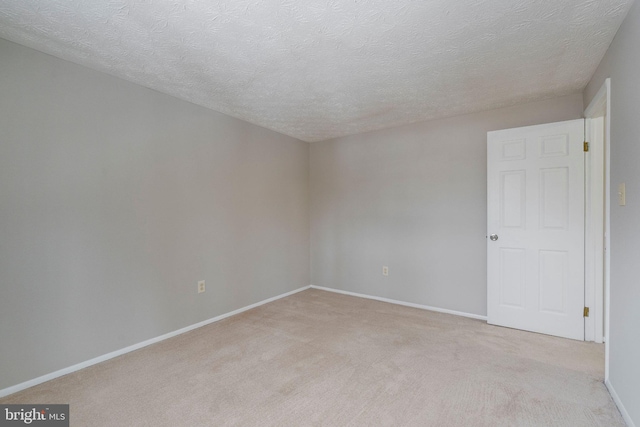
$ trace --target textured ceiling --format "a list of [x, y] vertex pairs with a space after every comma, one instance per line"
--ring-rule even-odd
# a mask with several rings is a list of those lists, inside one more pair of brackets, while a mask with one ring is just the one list
[[0, 5], [0, 37], [1, 37], [310, 142], [425, 120], [500, 107], [579, 91], [586, 85], [634, 0], [217, 0], [1, 0]]

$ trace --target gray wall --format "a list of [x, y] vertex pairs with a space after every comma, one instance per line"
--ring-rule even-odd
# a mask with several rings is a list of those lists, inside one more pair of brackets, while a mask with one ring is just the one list
[[[0, 39], [0, 389], [54, 371], [309, 284], [309, 233], [308, 144]], [[206, 279], [207, 293], [196, 294], [196, 281]]]
[[[583, 111], [582, 95], [578, 94], [536, 103], [422, 123], [312, 144], [310, 156], [311, 196], [311, 261], [312, 283], [316, 285], [486, 316], [486, 131], [580, 118]], [[389, 265], [389, 277], [382, 276], [382, 265]]]
[[[610, 381], [635, 424], [640, 426], [640, 320], [640, 275], [638, 271], [638, 261], [640, 257], [640, 49], [640, 2], [635, 2], [594, 76], [585, 91], [585, 106], [591, 101], [607, 77], [611, 77], [611, 210], [611, 233], [610, 344]], [[617, 202], [618, 184], [626, 183], [626, 206], [620, 207]]]

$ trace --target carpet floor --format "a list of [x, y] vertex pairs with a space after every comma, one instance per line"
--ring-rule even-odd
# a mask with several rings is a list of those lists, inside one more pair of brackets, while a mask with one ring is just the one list
[[0, 399], [0, 403], [69, 403], [71, 426], [378, 426], [624, 426], [624, 422], [603, 383], [604, 346], [492, 326], [480, 321], [311, 289], [209, 325]]

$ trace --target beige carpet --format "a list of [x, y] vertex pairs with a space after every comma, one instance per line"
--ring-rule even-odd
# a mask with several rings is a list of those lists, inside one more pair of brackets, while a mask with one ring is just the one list
[[621, 426], [625, 425], [603, 384], [604, 346], [490, 326], [485, 322], [320, 291], [309, 290], [1, 399], [0, 403], [70, 403], [71, 426], [369, 426], [374, 425], [407, 426]]

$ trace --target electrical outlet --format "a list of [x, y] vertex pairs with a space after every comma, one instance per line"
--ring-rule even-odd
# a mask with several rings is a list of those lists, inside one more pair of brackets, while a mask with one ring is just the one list
[[382, 268], [382, 272], [383, 276], [387, 276], [389, 275], [389, 271], [388, 266], [383, 266]]
[[205, 282], [203, 279], [202, 281], [198, 281], [198, 293], [202, 293], [205, 292], [206, 289]]

